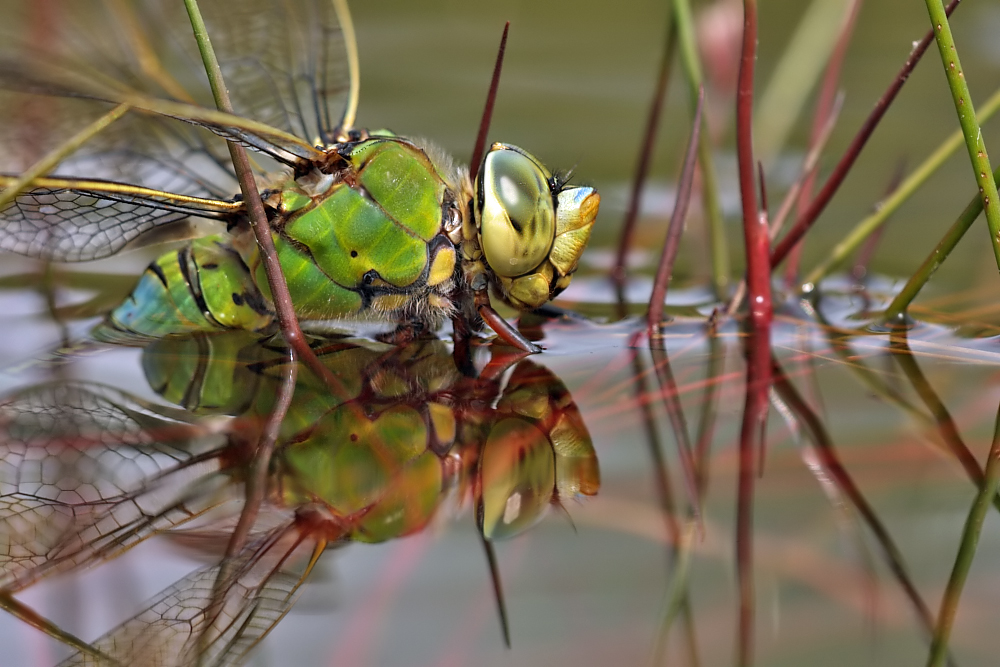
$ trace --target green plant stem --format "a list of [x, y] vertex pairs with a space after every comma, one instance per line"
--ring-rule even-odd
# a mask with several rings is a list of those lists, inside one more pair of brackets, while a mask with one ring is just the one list
[[[915, 273], [911, 275], [902, 289], [894, 298], [885, 312], [883, 318], [886, 323], [905, 323], [907, 310], [909, 306], [932, 276], [950, 254], [973, 224], [983, 210], [982, 199], [976, 194]], [[1000, 167], [994, 173], [994, 179], [1000, 179]]]
[[690, 566], [692, 558], [692, 547], [696, 533], [700, 531], [697, 523], [694, 519], [686, 521], [680, 534], [675, 553], [677, 557], [665, 598], [665, 603], [660, 627], [654, 651], [655, 660], [653, 664], [664, 664], [665, 643], [671, 627], [678, 616], [689, 611], [690, 599], [689, 595], [690, 585]]
[[[701, 168], [703, 204], [708, 221], [711, 256], [713, 289], [717, 298], [724, 298], [729, 284], [729, 254], [726, 240], [716, 174], [710, 142], [710, 133], [707, 129], [707, 118], [703, 117], [702, 122], [706, 129], [700, 136], [698, 144], [698, 160]], [[697, 49], [694, 25], [689, 0], [674, 0], [672, 7], [676, 24], [682, 65], [689, 85], [692, 107], [696, 109], [703, 82], [703, 76]]]
[[982, 197], [997, 265], [1000, 270], [1000, 199], [980, 127], [976, 117], [971, 95], [967, 84], [942, 0], [925, 0], [943, 64], [978, 186]]
[[967, 518], [955, 563], [946, 588], [938, 618], [938, 622], [927, 663], [928, 667], [940, 667], [946, 663], [948, 644], [958, 607], [960, 596], [972, 564], [986, 515], [1000, 485], [1000, 410], [998, 410], [993, 439], [986, 465], [984, 483], [974, 501]]
[[[228, 144], [233, 165], [247, 208], [249, 220], [262, 256], [265, 270], [282, 333], [291, 348], [306, 364], [309, 368], [330, 383], [330, 375], [311, 351], [298, 323], [288, 288], [277, 257], [269, 224], [244, 147], [230, 140]], [[206, 26], [196, 0], [184, 0], [198, 47], [203, 60], [217, 107], [223, 112], [234, 113], [218, 60], [210, 41]]]
[[[807, 286], [814, 286], [851, 256], [869, 236], [880, 228], [898, 209], [907, 200], [923, 185], [964, 142], [963, 132], [959, 130], [950, 135], [924, 162], [905, 179], [889, 198], [880, 203], [877, 210], [863, 220], [841, 241], [836, 245], [827, 258], [811, 271], [803, 282]], [[983, 123], [1000, 108], [1000, 90], [996, 90], [981, 108], [978, 120]], [[979, 211], [982, 211], [982, 200], [977, 196]]]
[[700, 402], [701, 406], [695, 448], [695, 455], [699, 497], [703, 499], [707, 492], [711, 446], [717, 423], [717, 414], [720, 390], [722, 385], [722, 376], [725, 369], [725, 355], [721, 347], [715, 317], [709, 321], [705, 331], [708, 347], [708, 357], [705, 366], [705, 388]]
[[0, 209], [4, 208], [35, 179], [44, 176], [53, 170], [61, 161], [74, 152], [97, 134], [122, 117], [131, 107], [123, 103], [118, 105], [39, 160], [0, 193]]

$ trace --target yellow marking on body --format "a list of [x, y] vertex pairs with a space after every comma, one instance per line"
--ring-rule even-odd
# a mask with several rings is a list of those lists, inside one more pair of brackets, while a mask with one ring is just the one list
[[401, 309], [408, 303], [410, 296], [405, 294], [391, 294], [389, 295], [381, 295], [373, 299], [371, 303], [372, 308], [378, 312], [389, 312]]
[[591, 225], [577, 229], [568, 231], [556, 237], [548, 259], [561, 275], [571, 274], [576, 270], [579, 259], [583, 252], [591, 234]]
[[455, 249], [446, 247], [437, 252], [433, 260], [429, 272], [427, 284], [431, 286], [439, 285], [451, 277], [454, 273], [457, 259]]

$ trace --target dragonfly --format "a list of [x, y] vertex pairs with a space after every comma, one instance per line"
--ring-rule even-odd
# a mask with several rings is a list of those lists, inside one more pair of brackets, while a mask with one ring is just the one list
[[[99, 339], [153, 339], [173, 334], [229, 329], [272, 332], [277, 325], [274, 299], [243, 197], [231, 197], [233, 172], [217, 137], [242, 144], [276, 167], [274, 174], [258, 168], [258, 183], [277, 256], [298, 318], [305, 320], [373, 319], [397, 325], [380, 338], [402, 344], [451, 320], [457, 337], [481, 330], [484, 318], [503, 341], [532, 352], [540, 351], [494, 311], [490, 297], [522, 311], [541, 307], [569, 286], [598, 214], [600, 195], [591, 187], [570, 184], [566, 175], [552, 172], [530, 153], [509, 143], [495, 142], [469, 171], [431, 144], [385, 130], [354, 127], [359, 80], [353, 28], [344, 0], [262, 1], [239, 3], [203, 0], [203, 12], [234, 102], [232, 115], [199, 103], [199, 82], [192, 77], [191, 36], [161, 37], [169, 26], [182, 23], [163, 3], [106, 2], [57, 2], [72, 34], [24, 44], [0, 63], [0, 86], [14, 92], [28, 135], [37, 135], [49, 125], [68, 127], [83, 111], [116, 109], [121, 116], [50, 174], [38, 174], [25, 185], [15, 173], [0, 176], [0, 189], [23, 187], [0, 212], [0, 249], [54, 261], [82, 261], [107, 257], [127, 247], [191, 235], [191, 220], [209, 221], [224, 229], [167, 252], [151, 263], [129, 296], [110, 313], [98, 332]], [[89, 29], [124, 36], [110, 45], [78, 44]], [[42, 113], [23, 113], [41, 95], [45, 100]], [[179, 62], [189, 66], [174, 75], [168, 65]]]
[[177, 407], [151, 402], [108, 386], [86, 382], [51, 382], [28, 387], [0, 401], [0, 537], [11, 547], [0, 554], [0, 591], [11, 595], [55, 574], [73, 571], [109, 560], [159, 532], [212, 554], [215, 561], [154, 596], [140, 613], [68, 660], [65, 664], [238, 664], [289, 610], [320, 554], [327, 548], [392, 540], [423, 530], [447, 502], [460, 507], [471, 497], [480, 534], [487, 545], [527, 531], [555, 504], [598, 493], [600, 478], [596, 455], [582, 417], [565, 385], [548, 370], [528, 359], [496, 355], [475, 378], [461, 372], [443, 340], [424, 339], [388, 349], [332, 340], [316, 351], [324, 364], [337, 369], [343, 383], [337, 395], [310, 373], [298, 374], [293, 402], [267, 464], [266, 491], [241, 550], [223, 559], [217, 553], [249, 506], [241, 492], [255, 464], [257, 433], [271, 411], [288, 362], [286, 351], [243, 330], [155, 340], [143, 349], [142, 366], [151, 388]]

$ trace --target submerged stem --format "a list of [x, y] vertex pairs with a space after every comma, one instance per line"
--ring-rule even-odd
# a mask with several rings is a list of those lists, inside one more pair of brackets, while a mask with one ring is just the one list
[[933, 642], [927, 664], [931, 667], [939, 667], [945, 663], [948, 653], [948, 644], [957, 611], [961, 593], [973, 561], [984, 521], [990, 506], [1000, 486], [1000, 409], [998, 409], [993, 438], [986, 465], [985, 480], [970, 509], [964, 528], [958, 552], [941, 605]]

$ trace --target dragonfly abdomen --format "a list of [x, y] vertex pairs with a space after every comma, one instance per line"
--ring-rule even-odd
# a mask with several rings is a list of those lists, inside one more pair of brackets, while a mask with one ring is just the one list
[[127, 299], [110, 313], [106, 321], [95, 333], [96, 337], [116, 339], [124, 335], [157, 338], [172, 334], [228, 329], [264, 330], [273, 326], [274, 316], [269, 304], [263, 297], [250, 275], [248, 267], [223, 236], [201, 238], [159, 257], [148, 267]]
[[[303, 319], [321, 320], [358, 317], [384, 319], [417, 330], [435, 330], [454, 312], [463, 290], [457, 249], [451, 236], [462, 220], [454, 187], [422, 149], [404, 139], [385, 135], [339, 147], [342, 168], [335, 174], [312, 173], [286, 185], [277, 197], [268, 198], [277, 211], [271, 235], [297, 316]], [[150, 337], [232, 328], [262, 331], [276, 326], [272, 298], [262, 259], [255, 243], [235, 243], [232, 237], [217, 236], [203, 239], [161, 256], [148, 268], [127, 300], [112, 312], [98, 336], [107, 339]]]

